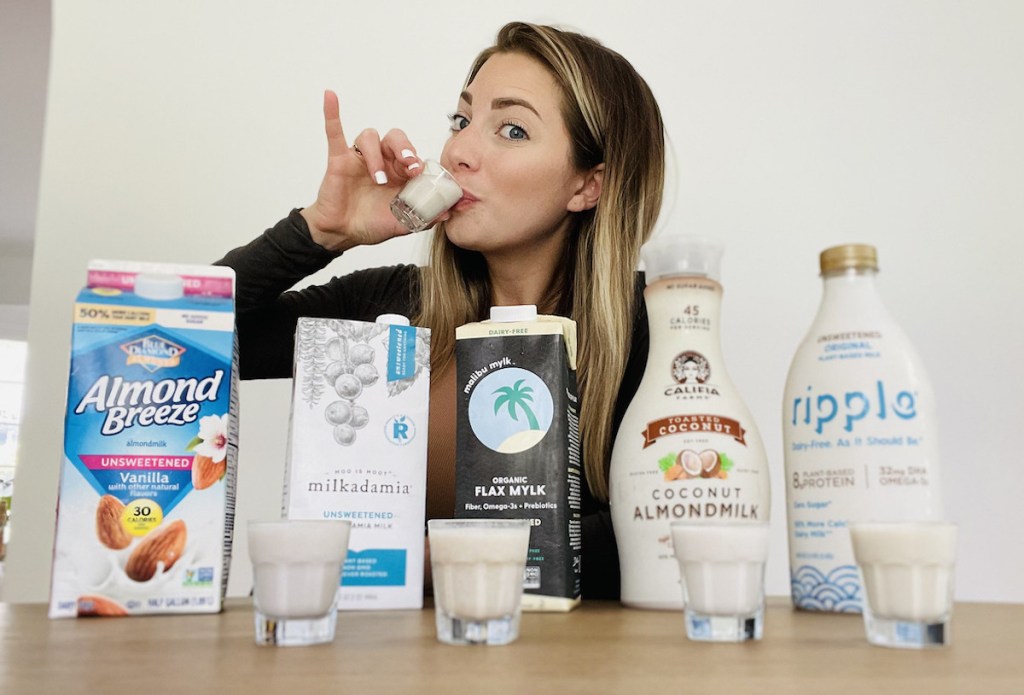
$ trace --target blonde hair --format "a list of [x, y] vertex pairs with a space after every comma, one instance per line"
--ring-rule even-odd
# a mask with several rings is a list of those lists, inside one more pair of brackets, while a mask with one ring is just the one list
[[[572, 317], [578, 325], [578, 389], [581, 404], [580, 427], [585, 475], [594, 497], [608, 499], [608, 472], [616, 399], [629, 354], [637, 308], [635, 271], [641, 246], [651, 233], [661, 208], [665, 162], [664, 129], [659, 107], [648, 85], [623, 57], [591, 38], [545, 26], [515, 22], [501, 28], [495, 44], [477, 56], [465, 84], [469, 85], [488, 58], [497, 53], [518, 53], [536, 59], [550, 71], [562, 91], [562, 115], [572, 142], [573, 164], [582, 172], [604, 163], [602, 192], [596, 208], [573, 214], [572, 227], [555, 305], [557, 313]], [[435, 374], [453, 361], [456, 326], [486, 318], [492, 298], [486, 262], [478, 252], [462, 250], [448, 240], [442, 224], [434, 232], [429, 264], [421, 269], [421, 308], [418, 323], [432, 327], [432, 368]]]

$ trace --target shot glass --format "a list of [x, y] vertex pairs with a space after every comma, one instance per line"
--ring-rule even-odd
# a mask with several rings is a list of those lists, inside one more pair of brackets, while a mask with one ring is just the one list
[[331, 642], [334, 638], [336, 621], [336, 598], [347, 548], [351, 523], [347, 521], [314, 521], [282, 520], [278, 521], [250, 521], [248, 527], [249, 554], [253, 565], [255, 624], [255, 642], [260, 645], [301, 646]]
[[943, 646], [950, 643], [950, 625], [953, 607], [953, 576], [957, 528], [954, 524], [938, 522], [863, 522], [849, 524], [854, 555], [860, 571], [864, 595], [863, 614], [867, 639], [872, 644], [888, 647], [917, 649]]
[[768, 553], [768, 524], [727, 523], [715, 524], [675, 521], [670, 524], [674, 550], [679, 565], [685, 603], [684, 614], [687, 638], [698, 641], [735, 642], [762, 639], [764, 618], [764, 571]]
[[456, 204], [463, 197], [463, 191], [452, 175], [435, 160], [425, 160], [422, 173], [409, 181], [391, 202], [390, 209], [397, 219], [411, 231], [416, 232], [429, 228], [441, 214]]
[[530, 533], [529, 521], [525, 519], [435, 519], [428, 522], [437, 636], [440, 642], [457, 645], [470, 644], [504, 645], [512, 642], [518, 638], [524, 576]]

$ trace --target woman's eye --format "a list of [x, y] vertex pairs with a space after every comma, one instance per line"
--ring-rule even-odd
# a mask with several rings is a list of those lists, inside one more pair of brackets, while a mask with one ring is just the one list
[[501, 126], [498, 132], [503, 137], [510, 140], [526, 140], [529, 136], [523, 127], [513, 123], [506, 123]]
[[468, 126], [470, 122], [468, 118], [461, 114], [451, 114], [448, 116], [450, 124], [450, 129], [453, 133], [458, 132]]

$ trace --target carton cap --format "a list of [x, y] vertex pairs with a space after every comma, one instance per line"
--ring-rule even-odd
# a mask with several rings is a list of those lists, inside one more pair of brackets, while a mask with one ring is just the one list
[[511, 306], [492, 306], [490, 309], [490, 321], [500, 323], [531, 321], [537, 321], [537, 309], [536, 305], [513, 305]]
[[648, 285], [660, 279], [668, 277], [706, 277], [717, 282], [720, 278], [720, 268], [723, 245], [712, 238], [686, 234], [663, 234], [650, 240], [641, 247], [641, 256], [644, 262], [646, 279]]
[[182, 278], [176, 275], [148, 273], [141, 273], [134, 278], [134, 292], [137, 296], [148, 299], [163, 301], [179, 299], [184, 296], [184, 286]]
[[381, 314], [375, 319], [375, 323], [406, 326], [410, 326], [410, 320], [402, 314]]

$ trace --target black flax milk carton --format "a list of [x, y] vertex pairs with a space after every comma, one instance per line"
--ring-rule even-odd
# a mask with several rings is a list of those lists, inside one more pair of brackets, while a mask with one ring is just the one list
[[457, 328], [456, 357], [457, 387], [456, 518], [527, 518], [532, 526], [524, 579], [523, 609], [537, 611], [569, 611], [578, 605], [580, 596], [581, 538], [580, 500], [582, 480], [576, 383], [576, 324], [571, 319], [537, 314], [535, 306], [492, 307], [489, 321], [468, 324]]

